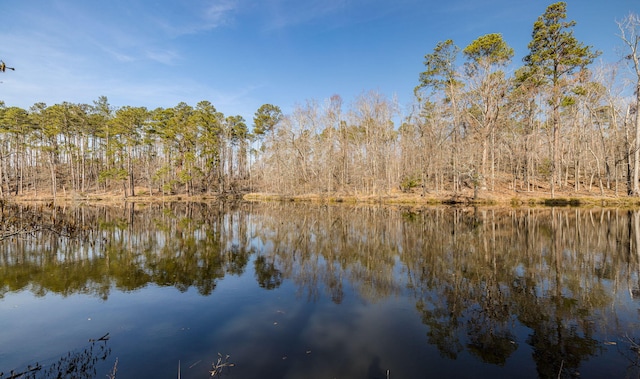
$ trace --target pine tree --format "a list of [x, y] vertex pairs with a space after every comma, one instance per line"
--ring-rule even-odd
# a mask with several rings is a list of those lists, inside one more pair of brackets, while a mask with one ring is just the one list
[[590, 64], [601, 52], [593, 51], [590, 46], [585, 46], [574, 37], [572, 28], [576, 25], [575, 21], [566, 21], [566, 2], [558, 2], [548, 6], [544, 14], [538, 17], [533, 26], [532, 40], [528, 46], [530, 53], [524, 57], [524, 62], [532, 69], [534, 73], [542, 79], [541, 83], [550, 87], [549, 102], [551, 107], [552, 145], [550, 179], [551, 197], [555, 196], [555, 183], [558, 172], [559, 158], [558, 147], [560, 123], [560, 110], [563, 100], [571, 89], [570, 84], [565, 79], [571, 75], [577, 70], [583, 69]]

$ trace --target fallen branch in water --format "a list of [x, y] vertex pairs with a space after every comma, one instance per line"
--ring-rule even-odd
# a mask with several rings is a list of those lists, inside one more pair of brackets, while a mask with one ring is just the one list
[[89, 342], [104, 341], [110, 340], [109, 333], [107, 333], [101, 337], [97, 339], [89, 339]]
[[210, 371], [211, 377], [216, 377], [214, 376], [220, 375], [225, 367], [232, 367], [236, 365], [233, 363], [228, 362], [230, 355], [226, 355], [223, 360], [222, 354], [218, 353], [218, 358], [217, 362], [213, 363], [212, 364], [213, 369]]

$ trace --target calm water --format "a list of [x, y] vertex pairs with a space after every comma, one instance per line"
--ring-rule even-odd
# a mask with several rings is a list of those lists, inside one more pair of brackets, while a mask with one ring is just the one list
[[638, 377], [640, 333], [640, 212], [614, 209], [483, 209], [358, 207], [345, 205], [325, 206], [292, 203], [180, 204], [146, 206], [41, 208], [6, 208], [2, 219], [5, 235], [33, 219], [56, 230], [23, 234], [0, 241], [0, 378], [38, 367], [32, 377], [57, 377], [60, 372], [75, 378], [104, 378], [116, 368], [116, 378], [177, 378], [206, 378], [220, 355], [235, 366], [224, 369], [223, 378], [487, 378]]

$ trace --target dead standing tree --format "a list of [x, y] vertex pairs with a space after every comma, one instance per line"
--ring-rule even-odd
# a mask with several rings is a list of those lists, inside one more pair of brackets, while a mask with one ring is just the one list
[[620, 30], [620, 37], [629, 50], [629, 54], [625, 56], [635, 74], [636, 79], [635, 88], [635, 143], [633, 163], [633, 182], [630, 195], [640, 196], [639, 171], [640, 173], [640, 149], [638, 145], [640, 142], [640, 16], [636, 14], [631, 13], [622, 20], [617, 23]]

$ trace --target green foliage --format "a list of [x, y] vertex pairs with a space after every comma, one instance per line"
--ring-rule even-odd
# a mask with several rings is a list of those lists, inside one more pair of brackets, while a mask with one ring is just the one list
[[183, 184], [190, 182], [193, 178], [193, 175], [189, 172], [186, 170], [182, 170], [178, 175], [178, 180]]
[[254, 123], [254, 129], [253, 131], [255, 135], [260, 136], [270, 133], [277, 124], [282, 120], [283, 116], [281, 109], [277, 106], [269, 104], [264, 104], [256, 111], [253, 119]]
[[551, 160], [548, 158], [544, 158], [537, 167], [538, 174], [544, 177], [548, 177], [551, 173]]
[[30, 126], [30, 121], [27, 113], [24, 109], [17, 107], [9, 107], [4, 109], [0, 115], [0, 131], [5, 132], [20, 133], [24, 133], [25, 129]]
[[467, 67], [468, 71], [477, 71], [480, 67], [487, 69], [493, 65], [504, 66], [510, 61], [514, 54], [513, 48], [509, 47], [503, 39], [501, 34], [497, 33], [480, 36], [464, 49], [463, 53], [468, 60]]
[[249, 134], [247, 126], [243, 117], [237, 115], [235, 116], [228, 116], [225, 121], [229, 136], [232, 144], [237, 145], [240, 141], [248, 139]]
[[559, 83], [560, 78], [590, 64], [600, 53], [581, 43], [574, 37], [572, 28], [576, 25], [575, 21], [566, 22], [566, 2], [558, 2], [548, 6], [544, 14], [539, 17], [534, 24], [532, 39], [528, 46], [530, 53], [523, 59], [525, 63], [550, 81], [556, 87]]
[[107, 180], [119, 180], [123, 181], [127, 179], [127, 170], [122, 168], [117, 168], [113, 168], [104, 170], [99, 173], [99, 182], [103, 183]]
[[418, 95], [420, 91], [425, 88], [430, 88], [433, 92], [457, 85], [455, 62], [460, 49], [454, 44], [453, 40], [449, 39], [438, 43], [434, 49], [433, 53], [425, 55], [425, 59], [424, 63], [426, 70], [419, 75], [419, 85], [414, 89], [414, 93]]
[[564, 96], [561, 101], [560, 105], [563, 107], [568, 107], [576, 104], [576, 98], [572, 96]]
[[402, 180], [400, 186], [401, 190], [404, 192], [410, 192], [413, 188], [417, 188], [421, 185], [421, 181], [419, 177], [413, 176], [405, 176]]
[[573, 94], [580, 96], [585, 96], [587, 93], [587, 89], [583, 86], [577, 86], [572, 89]]
[[173, 193], [174, 188], [179, 184], [178, 180], [169, 180], [162, 185], [162, 190], [165, 192], [170, 194]]
[[149, 119], [149, 111], [144, 107], [134, 107], [126, 106], [119, 109], [115, 113], [115, 117], [108, 122], [111, 127], [111, 135], [119, 137], [123, 144], [134, 146], [140, 144], [140, 132]]

